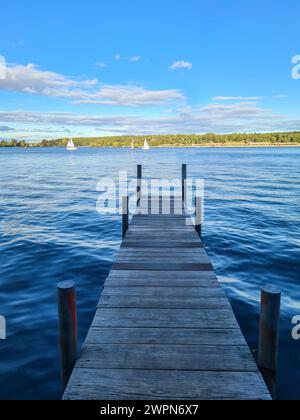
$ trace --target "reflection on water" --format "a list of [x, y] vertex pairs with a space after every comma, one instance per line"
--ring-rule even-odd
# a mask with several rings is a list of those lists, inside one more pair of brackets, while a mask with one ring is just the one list
[[292, 317], [300, 314], [300, 260], [299, 256], [300, 234], [300, 152], [300, 148], [232, 149], [207, 148], [201, 149], [159, 149], [148, 152], [111, 149], [81, 149], [71, 154], [62, 149], [40, 149], [34, 150], [0, 149], [0, 264], [0, 311], [7, 319], [7, 341], [0, 341], [0, 398], [59, 398], [59, 383], [57, 334], [56, 283], [62, 280], [74, 279], [78, 286], [78, 301], [80, 340], [84, 338], [92, 318], [102, 286], [120, 244], [120, 217], [116, 215], [101, 215], [96, 212], [97, 191], [96, 184], [102, 177], [111, 177], [117, 180], [119, 171], [128, 171], [129, 177], [134, 178], [136, 174], [136, 163], [144, 164], [144, 178], [174, 178], [180, 176], [180, 165], [187, 162], [190, 177], [205, 178], [205, 222], [203, 232], [206, 245], [222, 285], [228, 294], [251, 349], [256, 351], [260, 288], [267, 283], [276, 284], [283, 292], [278, 394], [280, 398], [300, 398], [300, 390], [297, 386], [300, 372], [300, 342], [291, 339]]

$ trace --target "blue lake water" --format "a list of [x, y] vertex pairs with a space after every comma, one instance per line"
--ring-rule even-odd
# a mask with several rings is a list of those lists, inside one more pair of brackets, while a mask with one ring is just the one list
[[205, 178], [205, 219], [203, 233], [206, 246], [220, 280], [228, 295], [251, 349], [256, 350], [258, 322], [260, 287], [271, 283], [281, 288], [283, 294], [278, 382], [278, 398], [300, 399], [300, 342], [291, 339], [292, 317], [300, 314], [300, 148], [246, 148], [155, 149], [148, 152], [119, 149], [95, 149], [83, 148], [74, 153], [59, 149], [2, 149], [0, 151], [0, 314], [7, 318], [7, 340], [0, 340], [0, 399], [55, 399], [60, 397], [59, 359], [57, 329], [56, 285], [61, 280], [74, 280], [77, 284], [80, 343], [84, 339], [93, 316], [103, 283], [109, 271], [120, 243], [121, 221], [118, 215], [104, 215], [96, 212], [96, 203], [99, 193], [96, 189], [96, 183], [104, 177], [118, 178], [119, 170], [128, 171], [130, 178], [136, 177], [136, 163], [144, 164], [144, 177], [171, 178], [180, 176], [181, 164], [187, 163], [190, 177]]

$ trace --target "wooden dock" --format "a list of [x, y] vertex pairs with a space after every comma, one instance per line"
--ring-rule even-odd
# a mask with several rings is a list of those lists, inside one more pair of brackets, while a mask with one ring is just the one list
[[140, 208], [133, 218], [114, 265], [105, 283], [103, 292], [91, 327], [63, 398], [69, 400], [202, 400], [210, 399], [251, 400], [270, 399], [270, 395], [240, 329], [228, 299], [219, 284], [202, 242], [191, 224], [190, 214], [174, 214], [175, 198], [169, 215], [162, 214], [160, 202], [160, 214], [149, 214], [154, 198], [150, 202], [147, 198], [141, 200]]

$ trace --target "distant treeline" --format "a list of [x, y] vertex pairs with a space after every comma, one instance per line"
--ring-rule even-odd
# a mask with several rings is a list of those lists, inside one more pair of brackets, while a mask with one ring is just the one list
[[0, 141], [0, 147], [29, 147], [30, 143], [25, 141], [26, 140], [19, 141], [15, 140], [7, 141], [4, 140]]
[[[138, 136], [97, 137], [93, 138], [89, 137], [74, 138], [75, 146], [88, 147], [131, 147], [133, 139], [136, 147], [142, 147], [146, 137], [151, 147], [169, 147], [223, 145], [246, 145], [279, 145], [283, 144], [290, 145], [300, 144], [300, 132], [284, 132], [282, 133], [266, 133], [244, 134], [240, 133], [219, 135], [220, 134], [209, 133], [201, 135], [184, 134], [176, 135]], [[15, 140], [7, 141], [0, 141], [0, 147], [66, 147], [68, 140], [67, 138], [52, 140], [43, 140], [38, 143], [31, 143], [24, 140], [20, 141]]]

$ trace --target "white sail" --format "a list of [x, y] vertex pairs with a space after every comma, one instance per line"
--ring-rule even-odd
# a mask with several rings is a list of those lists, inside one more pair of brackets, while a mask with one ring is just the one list
[[131, 149], [134, 150], [135, 149], [134, 142], [132, 139], [132, 144]]
[[67, 146], [67, 150], [72, 151], [78, 150], [77, 149], [77, 148], [74, 144], [73, 139], [69, 139]]
[[145, 139], [143, 150], [150, 150], [150, 147], [147, 141], [147, 139]]

